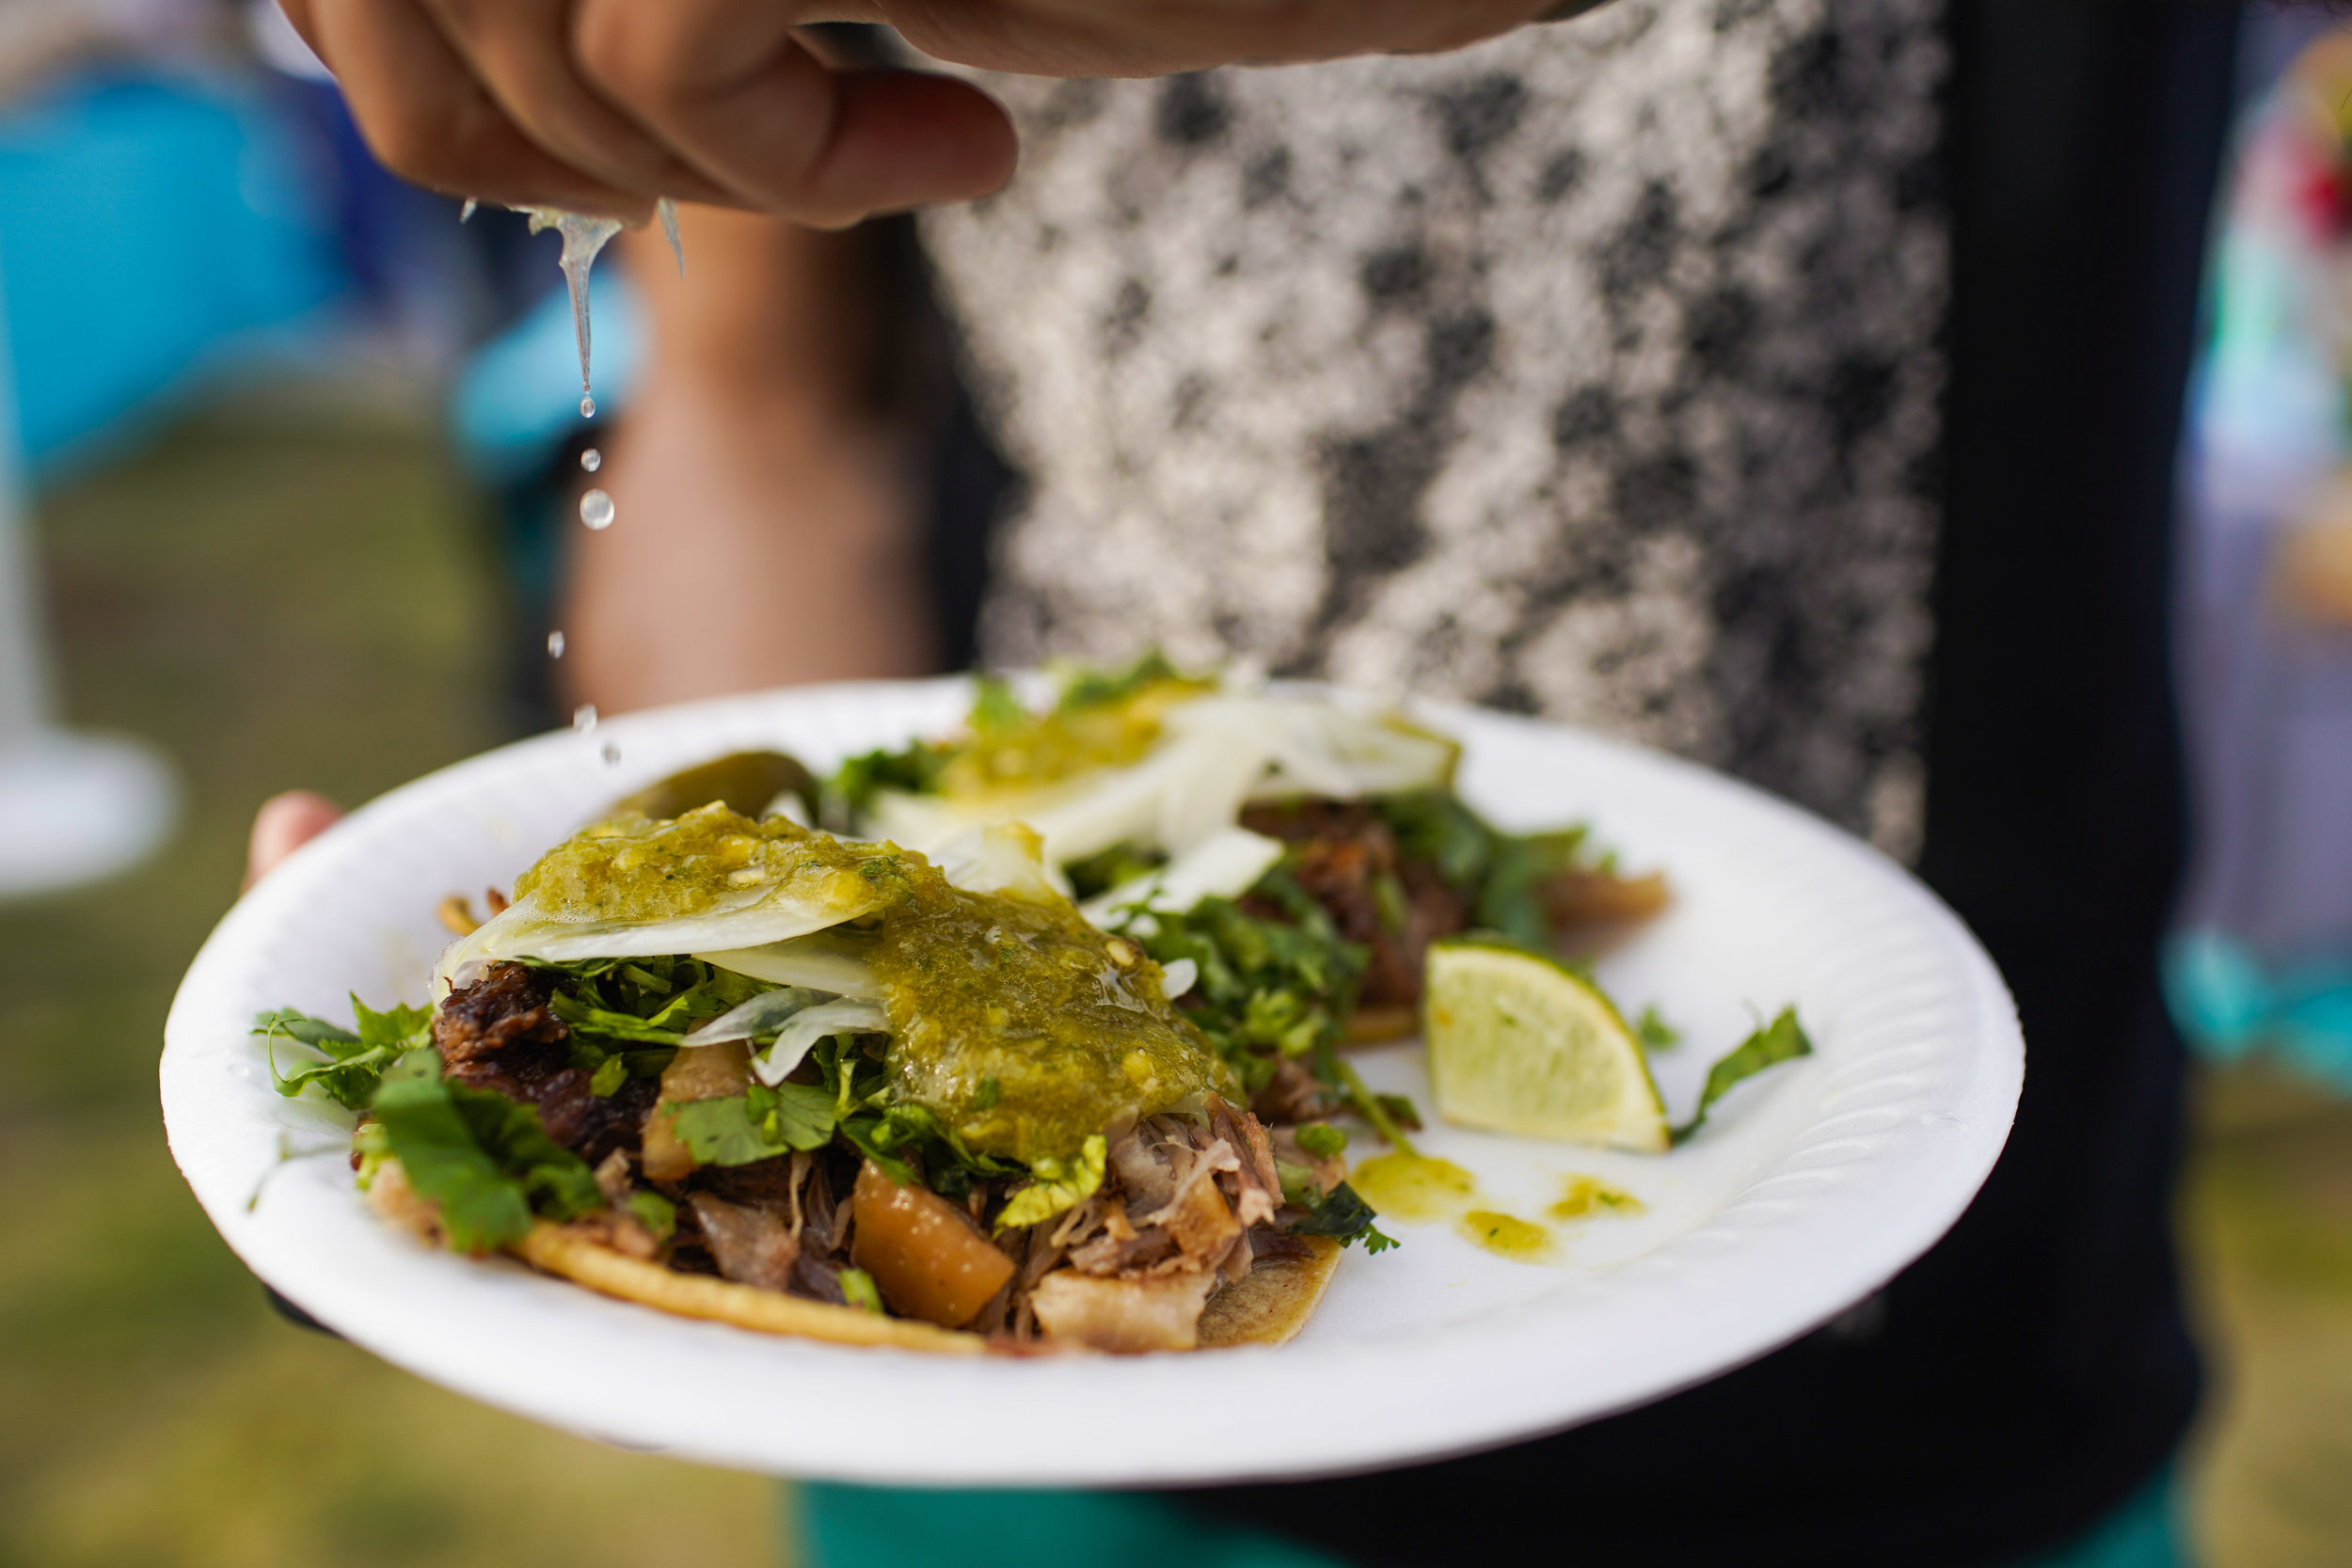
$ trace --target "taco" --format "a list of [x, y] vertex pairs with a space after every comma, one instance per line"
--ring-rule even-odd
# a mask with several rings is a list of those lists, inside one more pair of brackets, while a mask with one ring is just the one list
[[1627, 875], [1582, 826], [1514, 833], [1491, 826], [1454, 788], [1458, 745], [1401, 717], [1304, 691], [1181, 672], [1156, 652], [1117, 670], [1061, 669], [1041, 709], [1025, 705], [1009, 682], [980, 675], [967, 724], [957, 735], [850, 758], [817, 793], [829, 826], [934, 850], [985, 825], [1019, 820], [1039, 832], [1048, 870], [1097, 923], [1129, 937], [1163, 964], [1192, 963], [1200, 977], [1181, 1005], [1242, 1078], [1260, 1115], [1315, 1119], [1349, 1110], [1391, 1136], [1419, 1125], [1411, 1106], [1369, 1096], [1337, 1048], [1410, 1034], [1418, 1019], [1430, 944], [1471, 931], [1545, 954], [1599, 942], [1664, 910], [1670, 894], [1661, 874]]
[[439, 960], [432, 1008], [357, 1009], [354, 1030], [285, 1010], [256, 1022], [272, 1047], [307, 1046], [316, 1058], [278, 1076], [286, 1093], [313, 1086], [361, 1114], [353, 1160], [369, 1202], [382, 1216], [462, 1253], [500, 1250], [606, 1294], [751, 1329], [950, 1354], [1075, 1348], [1125, 1354], [1282, 1341], [1308, 1320], [1344, 1243], [1388, 1244], [1343, 1178], [1344, 1133], [1327, 1119], [1252, 1111], [1248, 1084], [1180, 1002], [1200, 971], [1090, 924], [1048, 877], [1037, 835], [1018, 826], [987, 826], [930, 855], [739, 811], [725, 801], [739, 758], [682, 786], [719, 797], [685, 810], [675, 779], [546, 854], [479, 926], [453, 908], [464, 932]]

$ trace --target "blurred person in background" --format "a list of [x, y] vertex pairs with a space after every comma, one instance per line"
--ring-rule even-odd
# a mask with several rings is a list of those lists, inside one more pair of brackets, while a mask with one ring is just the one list
[[[857, 8], [940, 57], [1061, 76], [982, 76], [1005, 105], [942, 78], [839, 73], [841, 40], [803, 45], [775, 6], [461, 8], [391, 0], [287, 0], [391, 166], [453, 191], [639, 214], [658, 193], [688, 198], [688, 277], [636, 244], [651, 356], [603, 472], [620, 526], [570, 539], [564, 680], [606, 709], [783, 682], [924, 672], [953, 651], [934, 565], [993, 515], [977, 641], [987, 663], [1168, 651], [1533, 711], [1667, 747], [1776, 789], [1913, 862], [1986, 942], [2020, 1002], [2034, 1065], [2010, 1148], [1949, 1237], [1868, 1303], [1761, 1362], [1645, 1409], [1499, 1452], [1363, 1478], [1150, 1497], [801, 1489], [811, 1563], [1419, 1563], [1538, 1554], [1715, 1564], [2169, 1564], [2184, 1560], [2169, 1469], [2199, 1393], [2168, 1234], [2182, 1063], [2156, 993], [2155, 950], [2178, 861], [2180, 786], [2164, 645], [2170, 473], [2235, 18], [2227, 8], [1918, 0], [1620, 1], [1576, 21], [1524, 25], [1537, 6]], [[919, 230], [981, 423], [1018, 477], [993, 498], [961, 461], [935, 486], [939, 400], [905, 396], [902, 328], [925, 310], [865, 213], [996, 192], [924, 214]], [[329, 808], [297, 797], [256, 824], [257, 864], [315, 830]], [[1225, 61], [1328, 57], [1278, 71]]]
[[2304, 1078], [2352, 1092], [2352, 824], [2344, 781], [2352, 775], [2352, 460], [2345, 390], [2352, 356], [2352, 36], [2337, 10], [2261, 12], [2249, 20], [2246, 56], [2266, 87], [2244, 104], [2211, 269], [2209, 322], [2194, 379], [2184, 462], [2183, 700], [2197, 811], [2197, 845], [2165, 971], [2174, 1014], [2192, 1045], [2220, 1063], [2259, 1053]]

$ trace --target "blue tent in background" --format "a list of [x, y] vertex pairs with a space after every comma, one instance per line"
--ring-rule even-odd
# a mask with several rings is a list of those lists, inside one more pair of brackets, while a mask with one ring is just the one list
[[344, 291], [344, 277], [321, 190], [332, 172], [306, 167], [300, 135], [266, 95], [228, 82], [149, 75], [83, 78], [0, 112], [0, 290], [20, 407], [23, 449], [37, 477], [143, 424], [203, 377], [269, 347], [298, 343], [306, 323]]

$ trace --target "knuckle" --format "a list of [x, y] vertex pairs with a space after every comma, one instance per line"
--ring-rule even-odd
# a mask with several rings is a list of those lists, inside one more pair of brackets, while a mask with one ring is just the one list
[[472, 194], [506, 161], [512, 134], [501, 116], [478, 100], [444, 116], [401, 114], [383, 117], [369, 136], [370, 144], [384, 166], [409, 182], [443, 191]]
[[571, 41], [575, 64], [584, 77], [599, 88], [638, 101], [666, 97], [674, 77], [668, 50], [643, 8], [629, 5], [612, 5], [588, 0], [574, 12]]
[[490, 0], [427, 0], [428, 7], [448, 29], [469, 39], [477, 38], [506, 20], [513, 8], [497, 4]]
[[504, 116], [485, 102], [478, 101], [452, 119], [449, 132], [436, 150], [445, 188], [457, 188], [496, 170], [508, 170], [516, 166], [517, 150], [529, 148], [528, 141]]
[[431, 186], [448, 185], [456, 165], [446, 126], [437, 124], [427, 118], [401, 113], [382, 114], [361, 120], [371, 149], [383, 166], [410, 182]]

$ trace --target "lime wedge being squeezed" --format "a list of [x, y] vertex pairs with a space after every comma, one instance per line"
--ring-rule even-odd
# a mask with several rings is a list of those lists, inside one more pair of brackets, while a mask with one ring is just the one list
[[1436, 1105], [1445, 1119], [1461, 1125], [1520, 1135], [1602, 1145], [1646, 1152], [1663, 1152], [1672, 1141], [1666, 1116], [1640, 1042], [1610, 1000], [1589, 978], [1548, 958], [1509, 946], [1469, 939], [1438, 942], [1428, 951], [1424, 996], [1424, 1037]]

